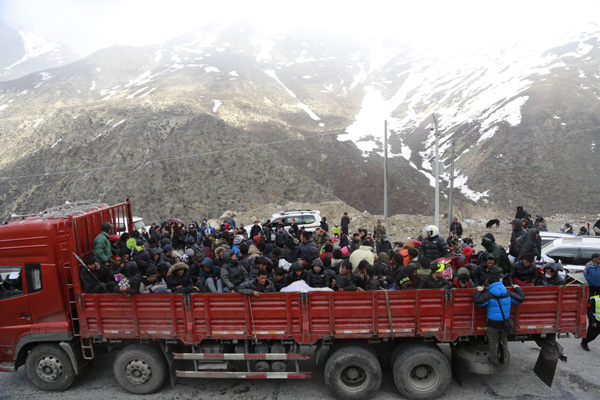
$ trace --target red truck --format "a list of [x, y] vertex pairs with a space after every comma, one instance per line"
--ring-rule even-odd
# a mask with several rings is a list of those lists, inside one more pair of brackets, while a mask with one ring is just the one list
[[[81, 264], [77, 259], [91, 255], [93, 241], [103, 222], [127, 221], [129, 231], [133, 228], [131, 206], [129, 200], [115, 206], [80, 204], [56, 208], [39, 215], [19, 217], [0, 227], [0, 306], [0, 371], [11, 372], [24, 365], [31, 381], [42, 390], [66, 390], [100, 347], [116, 352], [113, 371], [118, 382], [131, 393], [147, 394], [159, 390], [168, 379], [174, 385], [176, 378], [232, 378], [277, 379], [310, 378], [310, 373], [300, 371], [299, 361], [311, 358], [306, 346], [317, 346], [313, 356], [318, 362], [323, 348], [327, 348], [324, 371], [326, 385], [340, 399], [364, 399], [376, 394], [382, 379], [382, 365], [390, 364], [397, 388], [403, 396], [412, 399], [431, 399], [443, 395], [453, 377], [461, 384], [464, 371], [493, 373], [505, 367], [494, 367], [486, 362], [486, 309], [473, 306], [473, 289], [354, 292], [274, 293], [257, 298], [236, 294], [165, 294], [159, 295], [83, 294], [79, 275]], [[525, 288], [526, 300], [510, 312], [517, 328], [509, 340], [535, 340], [542, 349], [534, 371], [546, 384], [551, 385], [557, 362], [563, 355], [555, 339], [557, 334], [585, 335], [587, 287], [577, 284], [567, 286]], [[440, 344], [450, 344], [452, 355], [450, 363], [440, 348]]]

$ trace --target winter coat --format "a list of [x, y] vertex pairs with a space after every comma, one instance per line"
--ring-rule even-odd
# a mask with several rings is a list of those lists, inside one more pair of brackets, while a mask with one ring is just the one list
[[592, 260], [585, 265], [583, 273], [585, 278], [587, 281], [589, 286], [600, 286], [600, 265], [596, 266]]
[[[136, 261], [128, 261], [125, 266], [123, 272], [124, 277], [130, 282], [125, 293], [132, 294], [139, 293], [142, 277], [140, 273]], [[115, 287], [115, 292], [120, 293], [124, 293], [119, 290], [119, 286]]]
[[167, 290], [167, 285], [166, 283], [158, 273], [155, 282], [150, 282], [145, 276], [141, 281], [139, 289], [139, 293], [144, 294], [150, 294], [155, 293], [158, 288], [163, 287]]
[[349, 248], [350, 253], [352, 253], [356, 250], [361, 246], [361, 242], [360, 240], [356, 241], [354, 240], [350, 240], [350, 242], [348, 246]]
[[295, 257], [298, 259], [302, 258], [303, 256], [307, 254], [314, 258], [317, 258], [318, 254], [318, 249], [316, 245], [313, 241], [312, 239], [307, 240], [307, 241], [300, 243], [296, 251]]
[[521, 219], [514, 219], [512, 222], [513, 225], [513, 229], [511, 235], [509, 248], [510, 254], [515, 258], [517, 254], [515, 248], [516, 243], [518, 238], [526, 234], [526, 232], [523, 228]]
[[112, 256], [111, 246], [108, 233], [103, 231], [98, 234], [94, 240], [93, 245], [93, 254], [100, 264], [104, 264], [109, 261]]
[[339, 244], [340, 248], [342, 248], [348, 246], [349, 242], [349, 239], [347, 234], [343, 232], [340, 235]]
[[[489, 287], [487, 291], [475, 291], [474, 294], [473, 300], [476, 305], [482, 307], [487, 307], [487, 317], [489, 326], [498, 327], [491, 324], [490, 326], [490, 321], [494, 321], [502, 323], [504, 319], [502, 313], [503, 313], [506, 318], [509, 318], [511, 308], [511, 304], [519, 305], [524, 301], [524, 293], [522, 287], [517, 287], [514, 292], [509, 292], [501, 282], [494, 282]], [[499, 298], [500, 304], [498, 304], [497, 298]], [[500, 305], [502, 308], [502, 312], [500, 310]], [[501, 324], [498, 328], [502, 328]]]
[[510, 261], [506, 252], [504, 248], [496, 243], [489, 237], [484, 236], [482, 240], [482, 244], [487, 251], [495, 256], [496, 261], [496, 265], [500, 267], [505, 274], [509, 273], [511, 268]]
[[462, 236], [463, 231], [462, 224], [459, 222], [454, 223], [453, 221], [450, 226], [450, 232], [454, 232], [459, 238]]
[[562, 286], [566, 284], [564, 279], [558, 274], [558, 265], [555, 263], [551, 263], [544, 266], [544, 271], [547, 267], [554, 271], [554, 276], [547, 278], [544, 273], [537, 281], [537, 286]]
[[278, 230], [275, 234], [275, 242], [278, 247], [283, 247], [288, 236], [288, 235], [285, 231], [280, 231]]
[[383, 289], [383, 283], [378, 277], [374, 276], [367, 280], [367, 281], [365, 285], [365, 290], [370, 291], [374, 291]]
[[432, 274], [429, 274], [424, 277], [422, 277], [418, 284], [418, 289], [447, 289], [451, 287], [450, 283], [445, 277], [441, 276], [436, 280], [434, 279]]
[[270, 279], [270, 280], [273, 284], [275, 288], [276, 292], [280, 292], [282, 288], [283, 288], [289, 285], [288, 276], [286, 275], [284, 275], [282, 279], [280, 281], [276, 282], [272, 276]]
[[291, 243], [287, 242], [284, 246], [282, 250], [282, 257], [287, 261], [291, 263], [295, 261], [296, 261], [296, 259], [295, 255], [296, 249], [294, 245], [293, 246], [293, 242]]
[[198, 275], [203, 285], [205, 284], [207, 279], [212, 278], [215, 282], [220, 276], [220, 268], [216, 266], [213, 265], [211, 260], [208, 258], [204, 258], [201, 265], [204, 266], [208, 266], [212, 269], [210, 270], [212, 271], [208, 272], [203, 268], [199, 268], [199, 275]]
[[[437, 235], [437, 236], [424, 239], [421, 243], [419, 250], [419, 257], [431, 262], [441, 257], [445, 257], [451, 254], [450, 253], [448, 243], [441, 236]], [[426, 264], [425, 267], [429, 267]]]
[[348, 217], [342, 217], [341, 220], [340, 225], [342, 229], [347, 229], [349, 226], [350, 222], [350, 218]]
[[415, 289], [419, 286], [419, 276], [414, 274], [418, 267], [414, 264], [410, 264], [406, 267], [398, 270], [396, 274], [396, 290], [400, 290]]
[[[188, 273], [188, 265], [182, 262], [180, 262], [171, 266], [168, 272], [166, 281], [168, 289], [169, 289], [174, 293], [181, 293], [188, 294], [194, 292], [192, 279]], [[180, 277], [174, 272], [181, 269], [185, 270], [184, 274]], [[182, 286], [178, 289], [177, 286]]]
[[385, 241], [380, 240], [380, 241], [377, 242], [376, 248], [377, 254], [384, 252], [385, 253], [389, 255], [392, 249], [391, 241], [390, 243], [389, 240]]
[[[294, 262], [290, 268], [290, 271], [288, 275], [288, 281], [290, 284], [297, 281], [302, 280], [306, 281], [307, 277], [307, 273], [299, 262]], [[302, 271], [301, 275], [296, 275], [295, 271]]]
[[539, 231], [536, 229], [530, 229], [526, 234], [520, 237], [517, 241], [515, 247], [516, 254], [515, 261], [521, 260], [527, 254], [532, 254], [537, 257], [541, 255], [541, 239], [539, 236]]
[[306, 283], [311, 287], [317, 288], [321, 288], [328, 287], [330, 283], [327, 275], [323, 268], [319, 273], [315, 272], [314, 267], [306, 273]]
[[254, 280], [249, 280], [241, 284], [237, 291], [238, 293], [250, 296], [254, 294], [254, 291], [259, 291], [257, 292], [264, 293], [275, 292], [276, 290], [272, 282], [267, 279], [265, 285], [260, 285], [257, 279], [252, 279]]
[[108, 271], [104, 265], [100, 264], [100, 268], [93, 271], [89, 270], [86, 266], [82, 266], [80, 270], [80, 277], [83, 287], [84, 293], [105, 293], [105, 288], [104, 284], [106, 284], [108, 280]]
[[523, 260], [515, 262], [510, 272], [509, 279], [509, 284], [512, 285], [515, 278], [521, 281], [528, 281], [535, 286], [537, 278], [537, 270], [535, 265], [533, 264], [528, 267], [525, 266]]
[[223, 252], [223, 259], [225, 263], [222, 267], [220, 271], [220, 276], [224, 286], [225, 286], [231, 290], [238, 286], [246, 280], [248, 276], [248, 271], [236, 260], [231, 259], [232, 250], [227, 250]]
[[357, 268], [359, 264], [362, 260], [367, 260], [369, 264], [373, 265], [374, 263], [375, 257], [372, 251], [374, 247], [362, 245], [350, 255], [350, 261], [353, 267], [353, 268]]
[[490, 273], [490, 269], [489, 271], [484, 263], [473, 270], [472, 275], [471, 273], [471, 278], [475, 284], [475, 285], [480, 286], [482, 286], [486, 284], [488, 280]]

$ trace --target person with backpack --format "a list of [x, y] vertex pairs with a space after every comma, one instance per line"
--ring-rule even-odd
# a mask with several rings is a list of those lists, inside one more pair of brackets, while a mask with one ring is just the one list
[[502, 364], [507, 364], [510, 356], [508, 350], [507, 333], [505, 327], [506, 321], [509, 318], [512, 304], [517, 305], [522, 303], [525, 298], [523, 290], [519, 285], [513, 285], [514, 292], [509, 292], [502, 282], [503, 276], [500, 268], [495, 268], [488, 278], [490, 285], [486, 292], [484, 286], [478, 286], [473, 296], [473, 301], [477, 307], [487, 307], [487, 328], [488, 350], [488, 362], [493, 365], [499, 365], [500, 361], [498, 354], [498, 344], [502, 343], [502, 356], [501, 360]]

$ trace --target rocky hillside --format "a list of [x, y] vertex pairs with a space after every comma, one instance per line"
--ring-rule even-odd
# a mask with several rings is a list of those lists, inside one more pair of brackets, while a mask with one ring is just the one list
[[518, 203], [535, 212], [595, 212], [598, 205], [597, 173], [600, 163], [596, 153], [600, 93], [598, 63], [600, 29], [594, 25], [539, 49], [526, 42], [504, 43], [498, 53], [466, 49], [459, 54], [431, 56], [402, 42], [375, 44], [316, 30], [309, 32], [295, 30], [272, 37], [249, 23], [207, 27], [156, 46], [107, 48], [68, 65], [40, 71], [0, 83], [0, 194], [2, 214], [33, 212], [66, 200], [97, 199], [111, 204], [130, 196], [145, 217], [168, 215], [183, 217], [214, 216], [227, 208], [245, 211], [266, 203], [342, 201], [358, 210], [383, 213], [383, 119], [390, 121], [388, 177], [390, 214], [433, 214], [433, 133], [427, 127], [434, 111], [439, 118], [441, 159], [444, 164], [441, 211], [447, 210], [447, 183], [451, 141], [456, 147], [455, 212], [472, 218], [509, 215]]

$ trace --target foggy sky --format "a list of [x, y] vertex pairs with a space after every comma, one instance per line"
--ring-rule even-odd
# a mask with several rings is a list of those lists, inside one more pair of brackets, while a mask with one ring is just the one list
[[368, 1], [310, 0], [255, 0], [251, 1], [233, 0], [196, 1], [176, 0], [161, 1], [153, 0], [0, 0], [0, 19], [5, 23], [49, 40], [62, 43], [83, 56], [99, 49], [117, 44], [126, 45], [143, 45], [159, 43], [188, 32], [212, 21], [232, 21], [242, 17], [254, 20], [266, 27], [279, 30], [289, 26], [325, 26], [342, 32], [374, 36], [397, 36], [409, 35], [428, 45], [448, 47], [454, 44], [467, 45], [481, 41], [491, 42], [500, 41], [508, 35], [539, 36], [540, 40], [593, 21], [600, 13], [600, 0], [547, 1], [533, 0], [484, 1], [464, 0], [447, 1], [435, 0], [392, 1], [372, 0]]

